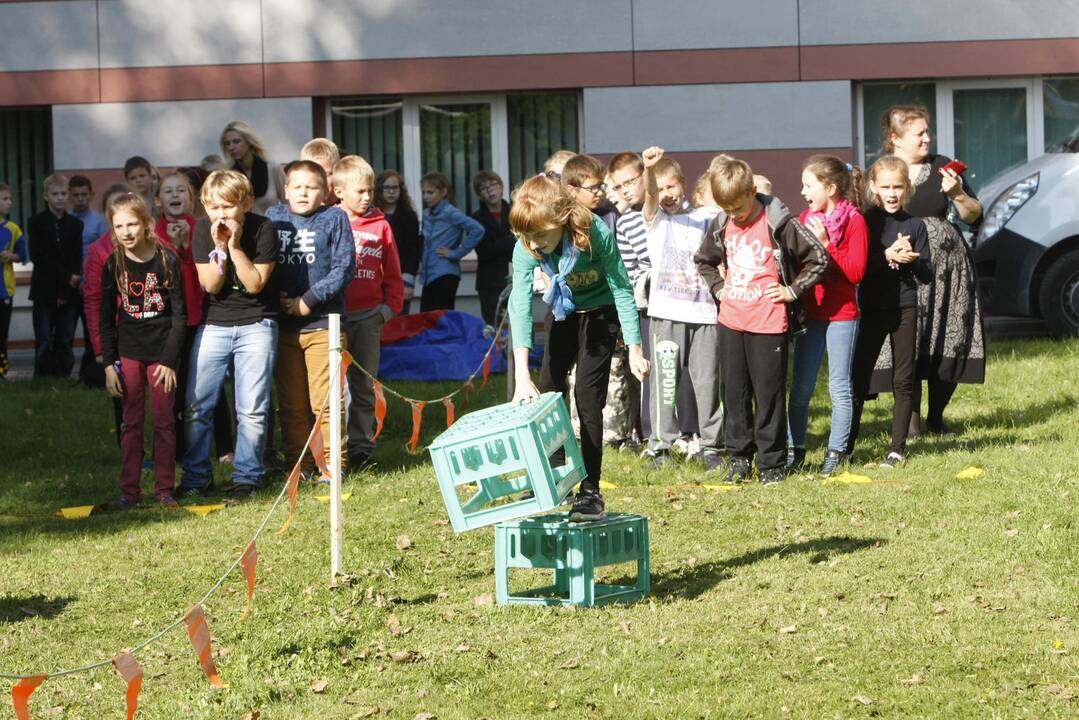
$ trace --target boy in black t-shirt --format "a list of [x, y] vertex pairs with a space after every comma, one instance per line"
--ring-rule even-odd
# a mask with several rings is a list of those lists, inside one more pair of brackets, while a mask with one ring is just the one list
[[201, 189], [201, 199], [208, 217], [196, 224], [192, 249], [201, 286], [207, 292], [208, 304], [204, 324], [197, 329], [191, 353], [185, 405], [185, 425], [188, 446], [182, 461], [183, 477], [179, 492], [184, 495], [202, 494], [210, 487], [213, 475], [210, 454], [214, 410], [230, 361], [234, 366], [237, 436], [230, 494], [242, 500], [261, 484], [265, 471], [263, 456], [269, 424], [270, 395], [278, 333], [276, 288], [273, 279], [278, 249], [277, 236], [269, 219], [251, 212], [254, 193], [249, 180], [241, 173], [229, 169], [212, 172]]

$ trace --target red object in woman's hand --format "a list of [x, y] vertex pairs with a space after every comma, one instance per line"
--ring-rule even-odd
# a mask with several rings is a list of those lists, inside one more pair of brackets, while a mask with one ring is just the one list
[[940, 169], [942, 172], [950, 170], [955, 172], [958, 175], [962, 175], [969, 167], [963, 162], [959, 160], [952, 160]]

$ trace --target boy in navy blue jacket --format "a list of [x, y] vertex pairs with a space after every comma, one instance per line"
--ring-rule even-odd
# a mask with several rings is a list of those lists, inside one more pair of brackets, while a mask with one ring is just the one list
[[[310, 431], [309, 415], [316, 415], [327, 399], [330, 385], [328, 352], [329, 342], [328, 315], [345, 312], [344, 291], [356, 271], [352, 235], [347, 215], [339, 208], [322, 204], [329, 191], [325, 171], [316, 162], [300, 160], [287, 165], [285, 195], [288, 203], [275, 205], [267, 213], [278, 234], [279, 247], [276, 276], [281, 297], [281, 316], [275, 376], [284, 449], [289, 462], [301, 454]], [[324, 417], [322, 431], [329, 465], [329, 414]], [[346, 442], [342, 433], [342, 468], [347, 464]], [[303, 462], [310, 469], [308, 455]], [[343, 337], [340, 345], [347, 346]]]

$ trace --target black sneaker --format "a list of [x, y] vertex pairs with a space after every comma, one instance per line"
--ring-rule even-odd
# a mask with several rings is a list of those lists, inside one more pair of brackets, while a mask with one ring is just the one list
[[234, 483], [226, 491], [228, 498], [234, 502], [242, 502], [248, 500], [258, 488], [254, 485], [250, 484], [240, 484]]
[[827, 477], [834, 473], [840, 463], [849, 461], [849, 456], [838, 450], [828, 449], [823, 461], [820, 473], [823, 477]]
[[359, 472], [372, 471], [376, 469], [378, 464], [376, 460], [368, 453], [361, 452], [349, 456], [348, 465], [349, 472]]
[[179, 498], [191, 498], [204, 497], [212, 494], [214, 489], [213, 483], [208, 483], [207, 485], [200, 487], [179, 487], [174, 495]]
[[786, 468], [782, 467], [777, 467], [775, 468], [771, 468], [761, 471], [761, 484], [765, 486], [777, 484], [786, 478], [787, 472]]
[[739, 457], [732, 457], [729, 462], [727, 472], [722, 482], [728, 484], [743, 483], [748, 482], [750, 471], [750, 464], [748, 459]]
[[646, 449], [640, 456], [650, 463], [654, 469], [661, 469], [672, 460], [671, 455], [669, 450], [656, 450]]
[[713, 472], [721, 469], [723, 465], [723, 456], [720, 451], [713, 449], [707, 449], [702, 452], [701, 456], [706, 472]]
[[582, 489], [577, 495], [573, 502], [568, 518], [570, 522], [591, 522], [605, 520], [607, 516], [605, 510], [605, 502], [601, 493], [596, 490], [586, 490]]
[[806, 451], [804, 448], [790, 447], [787, 451], [786, 469], [789, 471], [801, 470], [805, 464]]
[[885, 469], [893, 469], [906, 463], [906, 458], [901, 454], [894, 452], [889, 452], [884, 461], [880, 463], [879, 467]]

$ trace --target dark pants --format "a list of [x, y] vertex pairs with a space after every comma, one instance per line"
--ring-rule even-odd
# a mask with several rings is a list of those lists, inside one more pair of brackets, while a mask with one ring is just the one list
[[83, 351], [80, 364], [79, 378], [87, 387], [96, 388], [104, 388], [104, 368], [96, 359], [94, 352], [89, 330], [86, 320], [85, 308], [80, 302], [80, 319], [83, 330]]
[[[477, 289], [481, 308], [481, 315], [486, 325], [497, 327], [501, 318], [497, 315], [498, 302], [502, 289]], [[503, 307], [501, 315], [505, 315], [505, 307]]]
[[864, 310], [859, 326], [852, 368], [852, 391], [853, 397], [851, 430], [847, 448], [848, 453], [852, 452], [859, 433], [863, 406], [868, 394], [875, 364], [881, 348], [886, 340], [890, 339], [893, 365], [893, 385], [894, 403], [890, 452], [904, 454], [912, 410], [913, 378], [914, 374], [917, 307], [878, 310]]
[[175, 481], [175, 420], [173, 409], [175, 389], [166, 393], [163, 383], [154, 385], [153, 375], [159, 365], [121, 357], [121, 372], [124, 391], [123, 401], [123, 428], [121, 441], [122, 461], [119, 484], [123, 497], [138, 499], [140, 492], [140, 478], [143, 459], [143, 436], [146, 394], [150, 394], [153, 431], [155, 494], [157, 498], [172, 494]]
[[[926, 418], [926, 423], [931, 430], [940, 429], [943, 424], [943, 413], [958, 386], [957, 383], [929, 377], [926, 381], [928, 392], [928, 412]], [[921, 407], [922, 391], [921, 381], [915, 381], [913, 385], [912, 402], [913, 412], [919, 412]]]
[[6, 375], [8, 368], [7, 346], [10, 322], [12, 313], [12, 298], [0, 299], [0, 376]]
[[732, 330], [720, 323], [718, 329], [720, 352], [720, 364], [723, 380], [726, 411], [724, 426], [725, 441], [729, 456], [752, 459], [756, 450], [758, 467], [761, 471], [784, 466], [786, 462], [786, 404], [785, 400], [788, 350], [786, 334], [757, 334]]
[[455, 308], [455, 301], [460, 278], [453, 275], [444, 275], [423, 286], [420, 308], [421, 312], [444, 309], [451, 310]]
[[547, 340], [539, 387], [540, 392], [556, 391], [565, 395], [568, 388], [568, 372], [576, 363], [575, 399], [580, 425], [580, 445], [586, 476], [581, 485], [582, 490], [599, 491], [603, 445], [603, 408], [606, 402], [612, 354], [620, 329], [614, 306], [605, 306], [584, 312], [571, 313], [564, 321], [553, 321]]
[[35, 377], [54, 375], [62, 377], [70, 376], [74, 361], [72, 346], [79, 317], [79, 303], [58, 304], [54, 303], [34, 303], [32, 313], [35, 341]]

